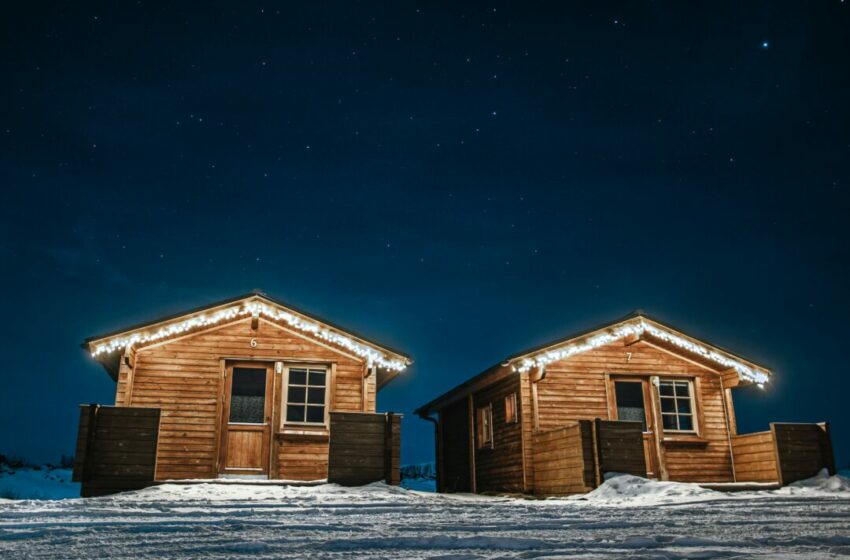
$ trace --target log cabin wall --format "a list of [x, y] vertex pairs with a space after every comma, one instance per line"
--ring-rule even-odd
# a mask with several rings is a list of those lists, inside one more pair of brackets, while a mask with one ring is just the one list
[[[116, 397], [116, 406], [155, 407], [162, 410], [156, 480], [217, 477], [225, 360], [298, 361], [330, 365], [328, 409], [332, 411], [375, 412], [375, 374], [363, 380], [368, 371], [363, 360], [340, 352], [264, 319], [258, 320], [256, 329], [252, 329], [252, 318], [244, 319], [136, 350], [132, 366], [119, 375]], [[281, 430], [279, 419], [282, 390], [281, 374], [275, 373], [274, 414], [271, 442], [271, 478], [310, 480], [326, 478], [328, 459], [328, 429], [314, 427]]]
[[471, 477], [470, 452], [470, 417], [468, 399], [463, 398], [439, 410], [438, 433], [438, 474], [441, 484], [440, 490], [446, 492], [472, 492]]
[[[522, 416], [522, 407], [520, 391], [519, 374], [513, 374], [504, 379], [486, 387], [474, 394], [473, 398], [474, 408], [475, 444], [475, 488], [477, 492], [491, 491], [524, 492], [526, 485], [525, 481], [522, 436], [522, 424], [519, 420]], [[479, 424], [478, 409], [492, 405], [493, 445], [481, 445], [478, 436], [480, 428]], [[516, 421], [508, 423], [506, 419], [505, 397], [512, 394], [516, 395], [517, 416]]]
[[548, 431], [582, 419], [614, 419], [610, 409], [613, 403], [608, 377], [612, 375], [659, 376], [663, 378], [693, 379], [696, 396], [695, 413], [699, 428], [699, 439], [671, 435], [663, 445], [666, 466], [670, 480], [702, 482], [729, 482], [733, 480], [729, 437], [720, 373], [699, 365], [642, 341], [626, 345], [621, 340], [547, 365], [543, 379], [535, 382], [536, 402], [535, 428], [540, 431]]

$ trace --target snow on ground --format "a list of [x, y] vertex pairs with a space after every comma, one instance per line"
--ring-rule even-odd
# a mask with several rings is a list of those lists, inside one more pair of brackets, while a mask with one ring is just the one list
[[7, 499], [52, 499], [75, 498], [80, 496], [80, 484], [71, 482], [72, 471], [68, 469], [54, 469], [46, 466], [36, 468], [30, 467], [14, 469], [3, 466], [0, 470], [0, 500]]
[[441, 495], [376, 484], [360, 488], [345, 488], [328, 484], [310, 487], [233, 484], [166, 485], [109, 497], [53, 501], [32, 500], [0, 503], [0, 558], [293, 558], [376, 559], [437, 558], [441, 560], [492, 558], [720, 558], [761, 556], [767, 558], [847, 558], [850, 554], [850, 480], [822, 475], [799, 485], [775, 491], [725, 493], [703, 490], [693, 485], [652, 482], [625, 476], [611, 478], [592, 494], [577, 498], [543, 500], [465, 495]]

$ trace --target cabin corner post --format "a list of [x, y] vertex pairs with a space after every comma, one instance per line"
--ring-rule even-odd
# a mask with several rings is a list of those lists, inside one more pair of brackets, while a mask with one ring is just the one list
[[532, 396], [532, 384], [530, 376], [528, 372], [522, 372], [520, 375], [520, 403], [519, 416], [521, 423], [520, 427], [523, 468], [523, 487], [525, 493], [534, 493], [535, 470], [534, 465], [534, 443], [533, 439], [534, 427]]
[[132, 397], [134, 377], [136, 353], [134, 347], [128, 346], [123, 350], [119, 359], [119, 365], [117, 377], [116, 387], [115, 406], [130, 406]]
[[475, 411], [473, 393], [467, 396], [468, 410], [469, 442], [469, 459], [470, 481], [471, 493], [477, 493], [477, 480], [476, 458], [475, 454], [476, 448]]

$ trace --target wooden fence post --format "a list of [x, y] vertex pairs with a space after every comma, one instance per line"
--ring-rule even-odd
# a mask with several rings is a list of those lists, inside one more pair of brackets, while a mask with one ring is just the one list
[[390, 412], [385, 414], [384, 466], [384, 479], [387, 484], [396, 485], [400, 484], [400, 425], [398, 432], [395, 426], [399, 424], [400, 416]]
[[594, 488], [599, 487], [602, 482], [602, 467], [603, 469], [601, 453], [600, 428], [601, 419], [599, 418], [595, 418], [591, 425], [593, 456], [594, 478]]
[[836, 475], [836, 467], [830, 431], [830, 427], [829, 422], [823, 422], [819, 425], [823, 426], [820, 436], [820, 442], [821, 454], [825, 467], [827, 468], [830, 475]]
[[81, 478], [82, 485], [81, 492], [84, 496], [86, 483], [91, 482], [95, 447], [97, 420], [100, 405], [92, 403], [89, 406], [88, 422], [85, 449], [85, 454]]

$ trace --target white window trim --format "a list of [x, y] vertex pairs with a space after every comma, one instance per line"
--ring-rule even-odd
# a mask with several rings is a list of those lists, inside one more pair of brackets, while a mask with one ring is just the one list
[[[669, 378], [660, 377], [658, 390], [659, 406], [661, 406], [660, 414], [662, 422], [661, 427], [665, 433], [684, 434], [699, 434], [699, 427], [696, 402], [695, 385], [693, 379]], [[677, 429], [672, 429], [664, 427], [664, 416], [671, 416], [675, 414], [678, 424], [680, 415], [676, 406], [676, 413], [664, 413], [661, 404], [665, 398], [661, 393], [660, 385], [664, 383], [677, 383], [688, 383], [688, 399], [690, 403], [690, 414], [681, 414], [683, 416], [691, 416], [692, 429], [687, 430]], [[674, 402], [684, 398], [685, 397], [675, 397]], [[671, 398], [668, 395], [667, 399]]]
[[[332, 368], [327, 364], [292, 363], [284, 366], [284, 370], [280, 400], [281, 404], [281, 430], [285, 430], [289, 427], [312, 427], [316, 428], [320, 427], [327, 428], [329, 425], [329, 403], [330, 397]], [[324, 417], [323, 422], [299, 422], [287, 421], [288, 401], [290, 369], [304, 369], [325, 370]]]

